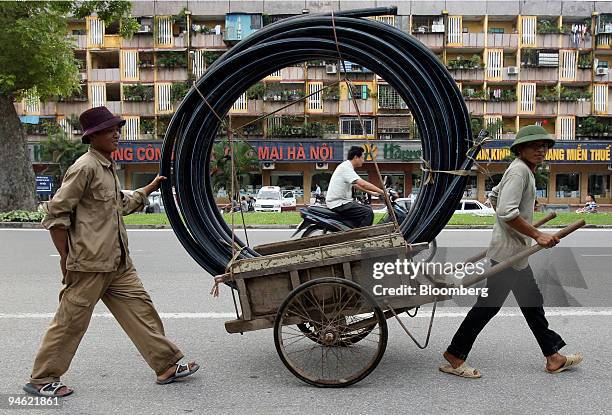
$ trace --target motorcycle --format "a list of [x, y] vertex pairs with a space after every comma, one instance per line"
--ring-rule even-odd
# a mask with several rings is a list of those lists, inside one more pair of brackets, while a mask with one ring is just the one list
[[[323, 206], [310, 205], [304, 208], [300, 208], [300, 214], [303, 220], [291, 237], [294, 237], [302, 231], [301, 238], [334, 232], [346, 231], [357, 227], [356, 223], [345, 217]], [[398, 223], [402, 223], [408, 215], [408, 210], [396, 203], [399, 196], [395, 191], [389, 189], [389, 196], [393, 210], [397, 219]], [[437, 250], [437, 244], [435, 239], [429, 243], [429, 248], [420, 252], [414, 258], [415, 260], [427, 262], [432, 260]], [[392, 223], [392, 218], [387, 211], [378, 223], [379, 224]]]

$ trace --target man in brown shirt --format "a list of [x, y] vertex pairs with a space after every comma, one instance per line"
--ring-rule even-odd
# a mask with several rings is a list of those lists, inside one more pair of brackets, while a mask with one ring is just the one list
[[149, 184], [130, 195], [120, 190], [120, 184], [111, 155], [117, 148], [121, 128], [126, 121], [112, 115], [104, 106], [85, 111], [80, 118], [84, 132], [82, 141], [90, 145], [89, 151], [78, 159], [68, 170], [61, 186], [51, 201], [44, 205], [45, 216], [41, 224], [50, 231], [52, 240], [59, 253], [64, 286], [60, 293], [59, 307], [38, 351], [29, 383], [23, 387], [26, 392], [40, 396], [67, 396], [74, 391], [61, 383], [60, 378], [67, 370], [90, 321], [96, 303], [101, 299], [118, 321], [149, 365], [157, 373], [157, 383], [165, 384], [194, 373], [200, 367], [194, 362], [179, 364], [184, 354], [165, 336], [163, 324], [130, 259], [127, 234], [122, 216], [142, 209], [149, 194], [158, 189], [165, 177], [159, 175]]

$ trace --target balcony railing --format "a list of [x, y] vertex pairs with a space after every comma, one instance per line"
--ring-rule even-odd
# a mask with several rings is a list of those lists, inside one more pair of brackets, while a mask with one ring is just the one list
[[[356, 114], [355, 106], [351, 100], [339, 100], [339, 112], [342, 114]], [[360, 114], [371, 114], [373, 111], [373, 101], [369, 100], [357, 99], [356, 102], [358, 106]]]
[[510, 48], [514, 49], [518, 48], [518, 34], [504, 34], [492, 33], [488, 34], [487, 45], [490, 48]]
[[469, 113], [473, 114], [474, 115], [484, 115], [484, 101], [480, 100], [466, 100], [466, 105]]
[[124, 48], [153, 49], [153, 36], [150, 34], [136, 34], [130, 39], [122, 39], [122, 47]]
[[463, 47], [484, 48], [485, 33], [463, 33]]
[[506, 116], [513, 116], [517, 115], [517, 101], [507, 101], [503, 102], [499, 101], [488, 101], [487, 104], [487, 114], [498, 114]]
[[153, 82], [154, 80], [154, 72], [153, 68], [145, 67], [147, 68], [140, 68], [139, 71], [139, 78], [141, 82]]
[[107, 101], [104, 105], [108, 108], [110, 112], [116, 115], [120, 115], [122, 112], [121, 101]]
[[155, 115], [155, 106], [153, 101], [143, 101], [139, 102], [133, 101], [123, 101], [123, 114], [128, 115], [153, 116]]
[[579, 82], [591, 82], [593, 78], [593, 72], [592, 68], [586, 69], [584, 69], [578, 68], [576, 75], [576, 81]]
[[157, 81], [183, 81], [188, 79], [188, 75], [187, 68], [181, 67], [176, 68], [158, 68], [157, 73]]
[[78, 116], [83, 112], [91, 107], [90, 102], [74, 101], [72, 102], [57, 102], [56, 106], [56, 110], [57, 114], [62, 115], [69, 115], [74, 114]]
[[546, 33], [548, 34], [536, 34], [536, 47], [540, 48], [553, 49], [559, 49], [559, 40], [560, 34]]
[[87, 35], [71, 35], [72, 38], [76, 49], [86, 49], [87, 47]]
[[223, 40], [223, 34], [209, 34], [193, 33], [191, 42], [193, 47], [198, 47], [210, 49], [227, 49], [227, 47]]
[[474, 69], [449, 69], [450, 72], [454, 79], [458, 81], [480, 81], [484, 80], [484, 70], [481, 68], [476, 68]]
[[557, 102], [549, 102], [537, 101], [535, 107], [535, 115], [549, 116], [553, 116], [557, 115]]
[[576, 48], [581, 49], [591, 49], [593, 46], [593, 37], [591, 36], [582, 38], [578, 38], [576, 42], [574, 37], [571, 34], [567, 35], [562, 35], [561, 44], [561, 48], [566, 49], [572, 49]]
[[[301, 102], [290, 106], [282, 110], [274, 115], [291, 115], [304, 114], [304, 104]], [[265, 113], [269, 113], [277, 110], [285, 106], [290, 102], [267, 101], [266, 100], [264, 108]]]
[[559, 71], [558, 67], [539, 67], [535, 68], [529, 67], [521, 67], [519, 76], [521, 81], [552, 81], [556, 82], [559, 78]]
[[559, 114], [564, 115], [587, 116], [591, 114], [591, 100], [585, 101], [561, 101], [559, 107]]
[[444, 43], [444, 33], [414, 33], [414, 36], [426, 46], [430, 48], [438, 49], [443, 47]]
[[91, 81], [110, 82], [120, 82], [120, 68], [110, 68], [108, 69], [92, 69]]

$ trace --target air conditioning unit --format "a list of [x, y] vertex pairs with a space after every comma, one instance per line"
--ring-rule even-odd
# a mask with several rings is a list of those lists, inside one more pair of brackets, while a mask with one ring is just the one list
[[520, 72], [519, 71], [518, 67], [514, 66], [511, 66], [507, 68], [507, 71], [508, 75], [516, 75]]
[[548, 53], [540, 52], [538, 55], [538, 64], [539, 66], [550, 67], [558, 67], [559, 65], [559, 54], [557, 53]]
[[599, 67], [595, 69], [595, 74], [599, 76], [607, 75], [608, 73], [608, 68], [604, 67]]
[[328, 170], [329, 166], [328, 163], [321, 162], [317, 162], [316, 165], [316, 169], [319, 170]]
[[262, 169], [267, 170], [271, 170], [275, 169], [275, 163], [273, 162], [263, 162], [262, 165]]
[[326, 67], [326, 73], [329, 74], [336, 74], [337, 72], [337, 68], [335, 64], [327, 64]]
[[433, 24], [431, 27], [431, 32], [434, 33], [444, 33], [445, 29], [443, 24]]
[[141, 24], [137, 32], [138, 33], [149, 33], [152, 31], [152, 27], [149, 25], [147, 25]]

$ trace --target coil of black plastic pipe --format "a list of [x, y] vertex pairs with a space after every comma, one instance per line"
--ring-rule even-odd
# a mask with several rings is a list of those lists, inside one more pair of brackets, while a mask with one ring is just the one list
[[[178, 239], [192, 257], [211, 275], [223, 274], [232, 256], [232, 231], [223, 219], [215, 203], [210, 174], [211, 151], [220, 123], [218, 117], [227, 114], [235, 101], [251, 86], [276, 70], [309, 60], [338, 60], [338, 47], [344, 60], [360, 64], [378, 74], [394, 88], [407, 104], [416, 120], [422, 142], [423, 156], [434, 170], [469, 169], [477, 150], [473, 145], [469, 114], [461, 94], [452, 78], [438, 58], [414, 37], [391, 26], [363, 17], [396, 13], [396, 7], [347, 11], [334, 14], [304, 15], [285, 19], [260, 29], [239, 43], [219, 58], [196, 83], [199, 92], [192, 88], [175, 113], [166, 132], [163, 146], [160, 173], [170, 178], [169, 183], [162, 186], [162, 195], [168, 218]], [[401, 232], [408, 242], [430, 241], [445, 227], [462, 195], [468, 177], [435, 172], [433, 182], [423, 186], [409, 215], [401, 226]], [[236, 236], [236, 241], [242, 248], [238, 259], [259, 256]], [[205, 97], [213, 110], [205, 103], [199, 93]]]

